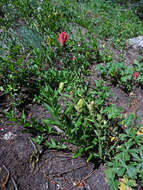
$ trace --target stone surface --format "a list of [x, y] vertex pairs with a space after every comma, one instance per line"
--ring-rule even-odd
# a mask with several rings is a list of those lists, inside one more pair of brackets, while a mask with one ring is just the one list
[[127, 40], [127, 43], [134, 48], [138, 49], [139, 48], [143, 48], [143, 36], [137, 36], [139, 37], [132, 38]]
[[4, 137], [1, 139], [8, 141], [9, 140], [13, 140], [17, 135], [12, 133], [12, 132], [9, 131], [9, 132], [2, 136]]

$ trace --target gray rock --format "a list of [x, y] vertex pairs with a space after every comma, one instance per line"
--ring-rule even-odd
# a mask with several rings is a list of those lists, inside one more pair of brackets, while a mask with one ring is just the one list
[[143, 36], [139, 36], [139, 37], [132, 38], [127, 40], [128, 45], [129, 45], [136, 49], [143, 48]]
[[3, 136], [3, 140], [9, 141], [7, 140], [12, 140], [18, 135], [11, 133], [13, 132], [9, 132], [7, 133]]

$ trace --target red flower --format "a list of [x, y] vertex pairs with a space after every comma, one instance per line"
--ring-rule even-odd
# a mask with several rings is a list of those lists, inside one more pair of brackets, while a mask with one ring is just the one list
[[138, 78], [139, 74], [138, 72], [134, 72], [133, 75], [134, 78]]
[[74, 60], [76, 59], [74, 55], [72, 58], [72, 61], [76, 61]]
[[59, 41], [60, 46], [62, 46], [67, 42], [68, 38], [66, 33], [65, 32], [61, 32], [60, 34], [59, 32], [59, 38], [57, 38], [58, 43]]

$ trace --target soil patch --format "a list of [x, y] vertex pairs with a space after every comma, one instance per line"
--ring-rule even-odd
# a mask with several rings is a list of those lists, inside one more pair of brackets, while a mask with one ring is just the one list
[[[52, 150], [44, 150], [40, 147], [35, 144], [32, 140], [32, 135], [27, 133], [23, 133], [23, 127], [13, 122], [8, 122], [5, 118], [1, 118], [2, 121], [0, 125], [0, 148], [1, 146], [0, 155], [0, 189], [14, 190], [56, 190], [74, 190], [80, 189], [95, 190], [108, 190], [109, 188], [107, 184], [104, 172], [105, 168], [104, 166], [100, 166], [98, 170], [94, 169], [94, 164], [86, 162], [84, 158], [80, 157], [76, 159], [72, 159], [72, 152], [68, 152]], [[46, 113], [43, 109], [45, 108], [36, 105], [30, 110], [34, 109], [33, 114], [35, 117], [37, 113], [39, 113], [38, 118], [47, 117]]]

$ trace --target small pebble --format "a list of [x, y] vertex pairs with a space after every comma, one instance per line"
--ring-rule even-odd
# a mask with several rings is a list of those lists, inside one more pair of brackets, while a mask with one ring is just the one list
[[12, 140], [18, 135], [11, 133], [13, 132], [10, 132], [6, 133], [5, 136], [4, 134], [2, 139], [7, 141], [8, 140]]

